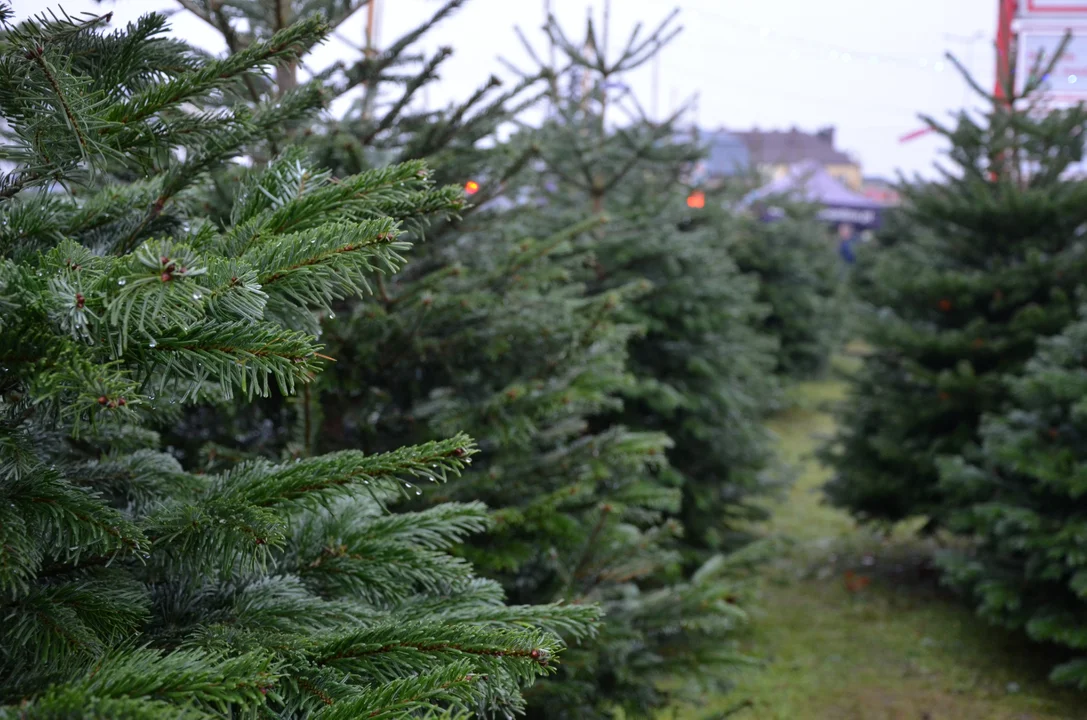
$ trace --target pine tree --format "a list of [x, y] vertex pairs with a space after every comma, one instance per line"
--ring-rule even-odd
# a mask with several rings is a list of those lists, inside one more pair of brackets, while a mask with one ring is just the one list
[[[631, 364], [638, 385], [625, 395], [624, 410], [601, 420], [640, 430], [666, 433], [675, 443], [668, 453], [670, 482], [682, 488], [681, 518], [687, 543], [699, 556], [745, 542], [744, 525], [763, 514], [751, 501], [769, 487], [764, 474], [771, 451], [762, 421], [777, 399], [774, 339], [760, 330], [768, 309], [757, 302], [758, 278], [742, 275], [731, 254], [734, 238], [727, 223], [693, 223], [684, 176], [703, 151], [698, 145], [677, 140], [676, 124], [683, 111], [663, 122], [651, 122], [617, 79], [645, 63], [678, 32], [672, 15], [644, 39], [637, 30], [622, 49], [609, 58], [591, 21], [583, 44], [572, 43], [555, 21], [549, 27], [550, 36], [566, 57], [570, 69], [554, 87], [551, 118], [538, 135], [544, 166], [537, 191], [547, 201], [540, 213], [549, 222], [587, 212], [605, 213], [608, 223], [585, 241], [593, 261], [584, 276], [593, 293], [648, 279], [652, 288], [629, 306], [625, 319], [645, 330], [631, 345]], [[614, 126], [610, 120], [621, 109], [634, 120]]]
[[935, 527], [957, 509], [954, 497], [939, 482], [937, 458], [964, 454], [978, 442], [979, 421], [985, 412], [998, 412], [1009, 399], [1008, 382], [1034, 354], [1038, 339], [1061, 332], [1076, 316], [1074, 296], [1087, 265], [1082, 229], [1087, 217], [1087, 182], [1068, 176], [1069, 167], [1082, 159], [1085, 109], [1048, 110], [1038, 107], [1034, 93], [1046, 72], [1041, 70], [1020, 97], [1008, 83], [1007, 102], [985, 94], [991, 105], [982, 119], [962, 112], [953, 128], [929, 121], [932, 127], [950, 141], [953, 166], [940, 181], [916, 182], [906, 187], [903, 214], [887, 231], [902, 235], [884, 239], [858, 289], [866, 306], [865, 338], [874, 348], [856, 379], [836, 443], [827, 453], [838, 473], [827, 488], [832, 501], [864, 518], [889, 522], [924, 514]]
[[1087, 689], [1087, 630], [1084, 591], [1087, 578], [1081, 540], [1087, 530], [1087, 506], [1084, 501], [1087, 460], [1082, 439], [1087, 431], [1082, 405], [1087, 393], [1087, 324], [1080, 320], [1058, 336], [1043, 341], [1036, 357], [1027, 364], [1024, 374], [1011, 382], [1011, 405], [1004, 411], [986, 417], [981, 428], [981, 458], [971, 463], [959, 456], [941, 462], [941, 487], [957, 508], [949, 521], [950, 529], [976, 541], [965, 551], [947, 551], [940, 559], [946, 582], [966, 592], [977, 604], [980, 615], [997, 624], [1025, 631], [1035, 640], [1066, 646], [1074, 651], [1073, 658], [1053, 670], [1053, 680]]
[[0, 717], [137, 717], [181, 716], [448, 717], [519, 709], [521, 687], [546, 671], [560, 644], [553, 631], [575, 636], [594, 618], [594, 608], [504, 607], [501, 589], [446, 552], [455, 542], [489, 524], [479, 503], [447, 504], [409, 514], [387, 513], [408, 479], [456, 475], [477, 451], [465, 435], [377, 454], [346, 451], [319, 456], [228, 462], [216, 473], [195, 473], [161, 445], [156, 429], [171, 424], [187, 402], [242, 401], [274, 390], [285, 395], [311, 382], [327, 361], [315, 336], [316, 317], [338, 298], [363, 293], [375, 269], [397, 270], [405, 247], [397, 225], [426, 207], [456, 209], [460, 197], [432, 187], [418, 162], [339, 180], [308, 172], [292, 154], [249, 174], [226, 226], [201, 218], [200, 187], [206, 175], [243, 154], [266, 152], [266, 138], [308, 116], [322, 101], [315, 88], [298, 88], [252, 109], [228, 109], [222, 104], [255, 70], [291, 61], [328, 32], [320, 20], [303, 21], [222, 60], [209, 60], [165, 35], [163, 18], [149, 15], [115, 34], [101, 32], [109, 17], [46, 16], [16, 25], [4, 5], [0, 74], [6, 172], [0, 180], [0, 493], [0, 583], [5, 621], [0, 646]]

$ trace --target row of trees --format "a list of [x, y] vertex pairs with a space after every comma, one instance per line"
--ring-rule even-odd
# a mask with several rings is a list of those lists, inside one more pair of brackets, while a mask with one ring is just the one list
[[1054, 669], [1054, 679], [1087, 688], [1087, 661], [1080, 655], [1087, 647], [1087, 566], [1083, 550], [1087, 517], [1083, 484], [1087, 339], [1081, 302], [1087, 259], [1087, 184], [1080, 170], [1087, 113], [1082, 107], [1058, 110], [1041, 107], [1034, 92], [1048, 72], [1041, 68], [1020, 96], [1007, 82], [1006, 99], [986, 95], [990, 108], [981, 118], [962, 113], [953, 127], [932, 126], [950, 140], [953, 165], [939, 182], [918, 182], [906, 188], [906, 204], [862, 262], [855, 289], [865, 306], [865, 337], [872, 346], [845, 410], [841, 435], [827, 453], [838, 473], [828, 488], [830, 499], [866, 520], [891, 523], [910, 517], [926, 517], [928, 531], [947, 530], [966, 539], [938, 557], [947, 581], [976, 601], [980, 614], [997, 623], [1025, 631], [1033, 638], [1066, 646], [1080, 656]]
[[[671, 122], [609, 121], [625, 101], [613, 81], [649, 59], [674, 31], [670, 21], [607, 58], [590, 24], [584, 42], [571, 43], [553, 21], [546, 28], [565, 65], [531, 71], [511, 90], [491, 79], [466, 101], [443, 110], [411, 110], [414, 94], [435, 78], [448, 51], [413, 56], [413, 42], [465, 0], [448, 0], [428, 22], [386, 49], [302, 78], [307, 53], [366, 3], [184, 1], [181, 5], [220, 31], [230, 52], [213, 59], [167, 35], [162, 17], [150, 16], [110, 34], [104, 17], [47, 16], [17, 25], [5, 7], [0, 86], [8, 170], [0, 187], [0, 489], [0, 582], [5, 622], [0, 652], [0, 714], [22, 717], [303, 716], [338, 718], [501, 716], [521, 712], [539, 718], [643, 716], [688, 684], [727, 682], [744, 618], [744, 573], [759, 555], [747, 529], [769, 487], [770, 445], [761, 425], [785, 376], [818, 368], [830, 345], [836, 294], [832, 250], [815, 220], [800, 213], [777, 233], [714, 204], [696, 217], [687, 206], [684, 171], [700, 150], [676, 141]], [[498, 129], [539, 99], [546, 102], [547, 119], [500, 137]], [[317, 113], [338, 97], [355, 103], [339, 118]]]

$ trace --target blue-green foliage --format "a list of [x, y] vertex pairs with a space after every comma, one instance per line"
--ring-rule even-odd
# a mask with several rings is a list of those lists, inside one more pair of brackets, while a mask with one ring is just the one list
[[999, 411], [1009, 399], [1008, 381], [1022, 370], [1041, 338], [1061, 332], [1076, 316], [1075, 292], [1087, 270], [1087, 247], [1081, 230], [1087, 219], [1087, 182], [1065, 175], [1071, 164], [1082, 158], [1082, 130], [1087, 117], [1081, 107], [1035, 115], [997, 105], [981, 120], [963, 114], [954, 128], [940, 130], [950, 141], [958, 176], [905, 186], [905, 205], [859, 264], [857, 294], [862, 304], [863, 338], [873, 347], [857, 376], [836, 444], [828, 456], [838, 472], [828, 488], [832, 501], [861, 517], [880, 522], [927, 514], [936, 525], [959, 507], [939, 482], [938, 458], [965, 454], [977, 443], [982, 414]]
[[1076, 657], [1053, 671], [1054, 680], [1087, 689], [1087, 660], [1080, 656], [1087, 651], [1087, 534], [1087, 457], [1082, 440], [1087, 428], [1087, 325], [1082, 320], [1043, 344], [1020, 377], [1012, 381], [1009, 409], [986, 418], [981, 429], [982, 442], [976, 462], [952, 457], [941, 462], [941, 486], [960, 508], [949, 520], [950, 529], [978, 540], [968, 553], [947, 552], [940, 558], [948, 583], [967, 592], [983, 616], [1000, 625], [1023, 630], [1035, 640], [1071, 647]]
[[5, 27], [0, 56], [0, 112], [7, 122], [0, 185], [0, 610], [0, 717], [445, 717], [518, 711], [521, 689], [549, 670], [562, 645], [555, 633], [575, 638], [587, 632], [596, 608], [506, 607], [500, 585], [475, 577], [471, 567], [448, 550], [491, 523], [481, 504], [467, 501], [391, 516], [387, 509], [415, 482], [457, 476], [477, 450], [464, 434], [370, 455], [351, 449], [319, 456], [240, 459], [220, 456], [214, 472], [195, 472], [161, 444], [156, 429], [170, 426], [185, 405], [290, 393], [310, 383], [326, 363], [315, 320], [337, 300], [365, 293], [374, 272], [394, 272], [402, 266], [401, 221], [459, 207], [453, 191], [433, 188], [420, 162], [333, 181], [289, 153], [267, 167], [247, 172], [227, 223], [208, 222], [197, 203], [207, 173], [264, 144], [268, 135], [318, 106], [319, 94], [301, 89], [255, 109], [198, 109], [240, 83], [243, 74], [292, 59], [328, 32], [320, 20], [305, 21], [223, 60], [205, 60], [163, 35], [163, 20], [152, 16], [112, 35], [99, 33], [106, 19], [57, 16]]

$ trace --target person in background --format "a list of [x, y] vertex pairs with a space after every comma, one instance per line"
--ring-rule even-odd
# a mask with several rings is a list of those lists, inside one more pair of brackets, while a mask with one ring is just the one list
[[854, 247], [857, 237], [856, 229], [852, 224], [846, 223], [841, 223], [838, 227], [839, 246], [838, 244], [839, 254], [846, 263], [852, 265], [855, 261], [855, 256]]

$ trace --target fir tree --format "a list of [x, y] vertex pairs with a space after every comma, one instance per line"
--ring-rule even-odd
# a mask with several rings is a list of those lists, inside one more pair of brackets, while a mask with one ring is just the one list
[[[572, 43], [555, 21], [548, 27], [551, 38], [568, 59], [570, 69], [561, 79], [552, 98], [552, 115], [537, 137], [545, 167], [536, 190], [547, 201], [540, 213], [547, 221], [587, 212], [605, 213], [609, 222], [585, 241], [593, 257], [584, 278], [594, 294], [647, 279], [652, 288], [629, 306], [625, 319], [644, 330], [631, 344], [631, 365], [638, 384], [625, 395], [624, 409], [598, 421], [667, 434], [675, 443], [668, 453], [670, 482], [683, 489], [681, 514], [686, 543], [700, 554], [737, 545], [746, 522], [762, 514], [750, 500], [766, 490], [763, 474], [769, 458], [769, 441], [761, 421], [776, 401], [775, 341], [760, 330], [768, 309], [757, 302], [758, 278], [742, 275], [731, 254], [734, 238], [725, 224], [692, 223], [683, 177], [703, 149], [677, 140], [676, 124], [682, 112], [662, 123], [650, 122], [617, 79], [644, 63], [677, 32], [672, 15], [644, 39], [637, 31], [613, 58], [603, 51], [601, 38], [590, 22], [584, 44]], [[621, 109], [634, 119], [620, 126], [608, 120]]]
[[[668, 439], [657, 431], [633, 432], [613, 422], [595, 430], [589, 418], [621, 409], [620, 393], [637, 386], [625, 367], [632, 325], [623, 319], [624, 303], [646, 290], [638, 275], [591, 293], [571, 275], [592, 259], [577, 247], [596, 222], [583, 223], [588, 207], [573, 208], [562, 218], [522, 215], [533, 202], [536, 133], [527, 130], [510, 143], [493, 142], [490, 150], [480, 150], [478, 139], [491, 136], [498, 122], [517, 109], [520, 95], [549, 72], [528, 73], [518, 85], [476, 110], [477, 96], [452, 109], [398, 119], [395, 132], [372, 132], [383, 105], [362, 103], [312, 136], [315, 157], [338, 172], [357, 170], [383, 160], [408, 158], [425, 150], [449, 161], [445, 177], [478, 180], [476, 194], [462, 224], [432, 226], [404, 272], [375, 282], [375, 298], [363, 303], [343, 303], [323, 323], [332, 354], [341, 360], [323, 376], [312, 404], [276, 408], [265, 417], [292, 418], [300, 424], [309, 447], [322, 451], [358, 446], [372, 452], [440, 437], [455, 426], [480, 439], [481, 453], [460, 483], [438, 493], [419, 486], [420, 503], [481, 500], [493, 509], [494, 529], [468, 542], [462, 553], [501, 582], [516, 603], [600, 602], [607, 612], [598, 639], [572, 648], [555, 680], [534, 686], [528, 696], [530, 717], [608, 717], [617, 705], [640, 717], [668, 699], [658, 686], [664, 677], [728, 680], [721, 668], [737, 663], [732, 638], [744, 615], [738, 608], [737, 566], [745, 560], [715, 558], [689, 580], [677, 578], [676, 525], [662, 516], [678, 513], [680, 494], [664, 459]], [[261, 431], [259, 418], [248, 420], [249, 436], [266, 450], [284, 442]]]
[[229, 462], [217, 473], [194, 473], [160, 445], [155, 427], [171, 423], [185, 403], [289, 393], [311, 382], [326, 360], [315, 337], [316, 317], [338, 298], [361, 294], [376, 269], [398, 270], [404, 248], [397, 225], [427, 208], [454, 210], [460, 201], [452, 191], [432, 189], [421, 164], [401, 165], [338, 181], [308, 171], [291, 155], [249, 175], [225, 226], [201, 219], [199, 185], [212, 172], [309, 114], [322, 100], [312, 87], [284, 93], [252, 110], [223, 108], [223, 100], [255, 70], [292, 61], [328, 31], [318, 19], [295, 24], [222, 60], [208, 60], [165, 35], [163, 18], [149, 15], [120, 32], [104, 34], [104, 17], [45, 16], [16, 26], [6, 5], [0, 63], [0, 107], [7, 125], [3, 153], [8, 166], [0, 182], [0, 387], [1, 583], [5, 621], [0, 644], [0, 715], [15, 717], [218, 717], [222, 715], [348, 717], [442, 716], [518, 709], [519, 688], [544, 672], [560, 646], [553, 630], [576, 636], [596, 612], [591, 608], [505, 607], [500, 586], [474, 577], [471, 568], [445, 551], [489, 522], [479, 503], [448, 504], [410, 514], [387, 514], [406, 480], [459, 473], [476, 449], [465, 435], [370, 455], [351, 450], [319, 456]]
[[606, 613], [598, 638], [570, 649], [557, 678], [535, 686], [529, 694], [529, 718], [608, 718], [617, 705], [639, 717], [668, 698], [657, 686], [664, 678], [706, 676], [736, 662], [733, 634], [745, 615], [734, 605], [741, 591], [732, 567], [718, 558], [689, 581], [678, 581], [675, 537], [680, 527], [663, 516], [678, 511], [679, 490], [663, 486], [656, 476], [664, 466], [668, 437], [612, 426], [594, 432], [589, 418], [620, 406], [620, 393], [634, 384], [626, 368], [626, 345], [634, 328], [620, 321], [623, 300], [644, 291], [642, 283], [593, 297], [569, 275], [573, 242], [595, 224], [583, 223], [546, 238], [534, 238], [521, 226], [518, 209], [477, 214], [456, 232], [430, 236], [425, 259], [388, 281], [376, 299], [329, 324], [328, 340], [338, 356], [351, 359], [330, 372], [321, 403], [325, 422], [319, 443], [380, 448], [442, 436], [452, 427], [466, 428], [479, 439], [481, 451], [470, 473], [430, 501], [480, 499], [493, 509], [494, 529], [468, 543], [465, 556], [502, 582], [514, 602], [601, 603]]
[[787, 378], [804, 379], [823, 371], [832, 353], [845, 338], [842, 329], [844, 318], [844, 275], [829, 232], [811, 209], [787, 203], [785, 216], [772, 222], [766, 222], [754, 216], [745, 215], [726, 226], [738, 235], [731, 248], [740, 271], [757, 277], [759, 282], [758, 301], [771, 309], [761, 324], [762, 331], [778, 340], [777, 372]]
[[1087, 581], [1082, 541], [1087, 528], [1087, 505], [1085, 501], [1087, 460], [1082, 439], [1087, 429], [1082, 408], [1087, 392], [1087, 324], [1080, 320], [1060, 335], [1042, 342], [1037, 356], [1028, 363], [1024, 374], [1011, 382], [1011, 403], [1007, 410], [987, 417], [982, 424], [981, 459], [971, 463], [959, 456], [941, 462], [941, 487], [956, 509], [949, 521], [950, 529], [976, 541], [967, 551], [948, 551], [939, 559], [948, 583], [968, 593], [982, 616], [999, 625], [1024, 630], [1035, 640], [1066, 646], [1074, 651], [1074, 657], [1055, 669], [1052, 678], [1087, 690], [1087, 636], [1085, 588]]
[[827, 453], [838, 473], [828, 487], [831, 500], [863, 518], [890, 521], [926, 514], [935, 527], [957, 508], [939, 481], [937, 458], [963, 454], [977, 443], [981, 415], [999, 411], [1009, 399], [1008, 382], [1034, 354], [1038, 339], [1061, 332], [1076, 315], [1074, 296], [1087, 265], [1082, 229], [1087, 218], [1087, 182], [1067, 176], [1070, 166], [1082, 159], [1085, 109], [1045, 110], [1031, 100], [1045, 72], [1041, 70], [1020, 97], [1008, 86], [1009, 103], [986, 95], [991, 105], [981, 119], [962, 112], [953, 128], [930, 121], [930, 125], [950, 141], [954, 169], [945, 172], [943, 180], [906, 185], [902, 217], [887, 228], [897, 236], [882, 241], [859, 289], [866, 307], [865, 338], [873, 348], [855, 382], [836, 443]]

